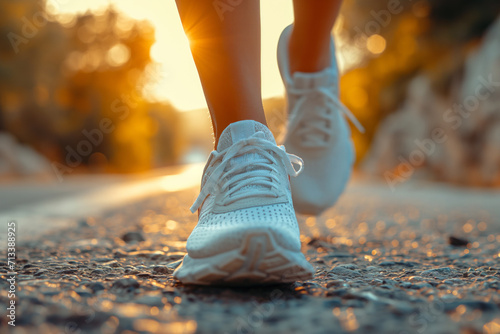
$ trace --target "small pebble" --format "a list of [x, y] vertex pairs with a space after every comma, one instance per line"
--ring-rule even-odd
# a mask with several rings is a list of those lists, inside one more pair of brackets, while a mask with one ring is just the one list
[[144, 237], [143, 236], [140, 232], [128, 232], [121, 236], [123, 241], [124, 241], [128, 243], [133, 242], [140, 242], [145, 241]]
[[448, 241], [449, 244], [453, 246], [462, 247], [466, 247], [469, 243], [470, 242], [466, 239], [453, 236], [449, 236]]

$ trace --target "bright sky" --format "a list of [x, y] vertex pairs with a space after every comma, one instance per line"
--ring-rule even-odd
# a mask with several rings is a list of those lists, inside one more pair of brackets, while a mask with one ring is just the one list
[[[84, 12], [88, 9], [97, 10], [105, 8], [108, 4], [112, 4], [128, 16], [137, 19], [148, 19], [156, 28], [156, 41], [152, 49], [151, 56], [159, 65], [159, 77], [150, 90], [152, 99], [171, 101], [179, 110], [192, 110], [206, 107], [205, 101], [195, 66], [190, 53], [187, 39], [184, 34], [174, 0], [143, 0], [139, 2], [135, 0], [87, 0], [83, 1], [67, 0], [48, 0], [48, 5], [52, 7], [52, 11], [58, 13], [71, 13]], [[292, 0], [273, 0], [271, 1], [261, 1], [262, 43], [262, 86], [263, 98], [281, 95], [284, 91], [276, 61], [276, 48], [278, 39], [281, 32], [293, 19]]]

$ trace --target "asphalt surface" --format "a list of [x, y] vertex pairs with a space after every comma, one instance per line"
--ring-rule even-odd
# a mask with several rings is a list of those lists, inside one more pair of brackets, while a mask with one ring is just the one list
[[[0, 318], [0, 332], [29, 333], [398, 333], [500, 333], [500, 192], [488, 190], [467, 190], [442, 185], [413, 183], [401, 186], [393, 192], [385, 184], [357, 181], [350, 185], [336, 206], [319, 217], [299, 216], [304, 253], [316, 269], [315, 277], [309, 281], [277, 286], [238, 288], [184, 286], [173, 279], [172, 273], [185, 252], [185, 242], [197, 219], [187, 210], [198, 193], [195, 188], [176, 189], [114, 207], [98, 213], [66, 218], [67, 224], [58, 225], [37, 235], [19, 235], [16, 241], [16, 292], [15, 327], [9, 326], [5, 315]], [[6, 242], [2, 240], [0, 264], [0, 308], [3, 315], [10, 302]]]

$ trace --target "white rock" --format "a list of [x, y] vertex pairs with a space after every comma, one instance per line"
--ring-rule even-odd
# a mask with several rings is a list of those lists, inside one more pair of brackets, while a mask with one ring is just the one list
[[[374, 139], [371, 149], [362, 165], [363, 170], [371, 174], [383, 176], [386, 172], [394, 170], [401, 162], [401, 158], [411, 162], [410, 156], [418, 157], [423, 149], [416, 144], [415, 140], [427, 142], [433, 139], [433, 131], [440, 128], [447, 138], [441, 143], [434, 142], [425, 153], [425, 160], [424, 164], [412, 163], [414, 170], [411, 177], [419, 175], [443, 181], [474, 185], [500, 185], [500, 18], [486, 33], [482, 43], [475, 52], [470, 55], [464, 65], [464, 74], [462, 80], [453, 82], [448, 97], [441, 96], [433, 91], [429, 79], [423, 75], [418, 76], [411, 81], [408, 88], [406, 101], [400, 109], [383, 120]], [[464, 113], [450, 112], [454, 105], [464, 106]]]
[[19, 144], [9, 133], [0, 133], [0, 176], [49, 176], [52, 170], [47, 159], [31, 148], [27, 146]]

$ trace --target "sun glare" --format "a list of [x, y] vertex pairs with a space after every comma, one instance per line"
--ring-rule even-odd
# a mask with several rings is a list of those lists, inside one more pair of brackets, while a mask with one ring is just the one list
[[[149, 0], [138, 5], [136, 0], [103, 0], [71, 1], [47, 0], [48, 11], [59, 16], [61, 21], [68, 20], [69, 15], [88, 11], [101, 11], [110, 5], [132, 18], [138, 20], [148, 20], [154, 26], [156, 41], [151, 50], [151, 57], [155, 64], [147, 68], [152, 81], [144, 87], [144, 96], [153, 101], [167, 101], [173, 104], [178, 110], [185, 111], [206, 108], [206, 103], [193, 59], [189, 50], [190, 42], [183, 30], [174, 1]], [[262, 98], [268, 98], [282, 95], [284, 91], [276, 60], [276, 48], [281, 31], [293, 21], [293, 13], [292, 2], [288, 0], [275, 0], [271, 1], [261, 1], [262, 49]], [[119, 46], [115, 46], [107, 56], [107, 61], [112, 65], [118, 66], [129, 57], [126, 50]], [[341, 70], [352, 64], [347, 60], [357, 58], [343, 44], [342, 40], [336, 40], [337, 47], [342, 51], [338, 56]], [[375, 52], [381, 51], [382, 47], [380, 41], [376, 41]]]
[[[107, 0], [68, 1], [48, 0], [47, 5], [49, 11], [60, 16], [63, 21], [69, 14], [80, 13], [90, 10], [100, 11], [110, 4], [131, 18], [150, 21], [156, 29], [156, 41], [151, 51], [151, 56], [155, 63], [152, 83], [146, 87], [145, 95], [150, 99], [170, 102], [180, 110], [192, 110], [206, 107], [202, 89], [189, 48], [189, 40], [184, 34], [174, 1], [152, 0], [142, 2], [139, 6], [135, 0]], [[284, 27], [291, 23], [293, 19], [291, 1], [287, 0], [261, 1], [262, 23], [262, 89], [264, 98], [276, 96], [283, 94], [283, 88], [276, 62], [276, 47], [279, 36]], [[113, 64], [119, 64], [127, 58], [127, 51], [118, 46], [108, 54], [108, 61]]]

